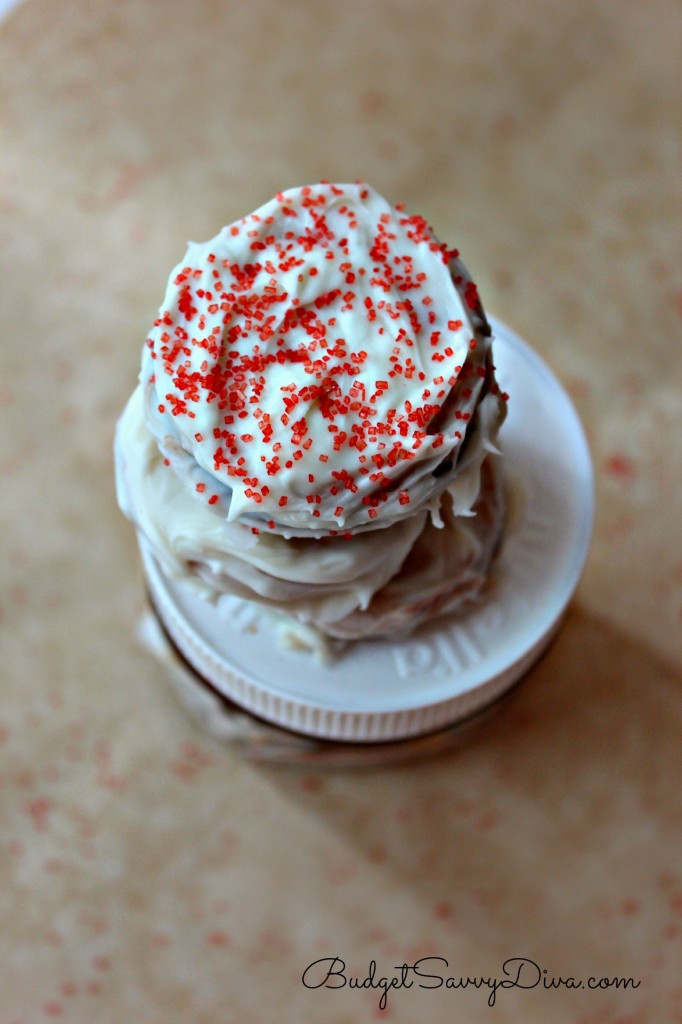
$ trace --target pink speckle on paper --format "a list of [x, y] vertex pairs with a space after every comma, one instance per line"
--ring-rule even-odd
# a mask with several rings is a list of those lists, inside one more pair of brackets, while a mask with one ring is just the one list
[[143, 166], [129, 163], [122, 163], [119, 168], [117, 178], [108, 196], [108, 200], [113, 203], [121, 202], [127, 198], [134, 187], [138, 182], [147, 172]]
[[669, 581], [660, 579], [652, 582], [649, 589], [652, 597], [658, 601], [665, 601], [669, 598], [671, 591], [671, 585]]
[[439, 850], [435, 847], [429, 847], [421, 855], [418, 862], [420, 870], [428, 874], [434, 872], [437, 868], [439, 857]]
[[52, 375], [56, 382], [62, 384], [66, 383], [74, 378], [74, 366], [72, 361], [62, 357], [54, 360], [54, 363], [51, 365]]
[[209, 945], [218, 948], [227, 948], [230, 944], [230, 939], [227, 933], [221, 930], [216, 930], [208, 933], [206, 940]]
[[27, 606], [28, 598], [28, 593], [25, 587], [21, 584], [13, 584], [10, 588], [9, 595], [11, 603], [16, 606], [21, 607]]
[[377, 145], [377, 151], [382, 158], [389, 160], [393, 160], [398, 156], [399, 148], [397, 141], [391, 138], [380, 139]]
[[220, 842], [223, 850], [232, 852], [239, 844], [238, 836], [232, 829], [226, 828], [220, 834]]
[[465, 797], [460, 797], [456, 803], [456, 813], [465, 816], [469, 815], [474, 809], [475, 803], [471, 798]]
[[441, 900], [434, 906], [433, 913], [436, 918], [442, 920], [446, 920], [452, 918], [454, 911], [452, 904], [446, 900]]
[[45, 832], [49, 830], [49, 815], [52, 809], [52, 802], [46, 798], [39, 798], [29, 802], [26, 806], [25, 810], [30, 816], [37, 831]]
[[623, 514], [616, 518], [604, 531], [604, 540], [609, 543], [616, 544], [622, 543], [631, 532], [634, 526], [634, 521], [632, 516], [628, 514]]
[[381, 92], [374, 90], [367, 90], [359, 96], [358, 108], [361, 113], [370, 116], [377, 114], [385, 105], [385, 97]]
[[323, 784], [322, 780], [318, 775], [310, 774], [306, 774], [301, 777], [300, 783], [302, 791], [309, 793], [319, 793], [323, 788]]
[[643, 396], [644, 388], [642, 378], [632, 373], [625, 373], [619, 380], [619, 388], [631, 398], [635, 399], [639, 399]]
[[331, 884], [336, 885], [342, 884], [346, 882], [356, 874], [356, 869], [351, 863], [347, 862], [338, 865], [331, 868], [327, 871], [327, 879]]
[[665, 260], [657, 258], [650, 262], [649, 267], [649, 271], [653, 279], [660, 281], [665, 279], [670, 274], [670, 264]]
[[112, 769], [112, 753], [110, 744], [106, 741], [101, 741], [96, 745], [95, 756], [95, 760], [97, 775], [97, 781], [98, 785], [111, 790], [120, 791], [124, 789], [126, 785], [126, 780]]
[[108, 921], [104, 916], [96, 914], [89, 910], [84, 910], [77, 913], [76, 920], [79, 925], [87, 929], [95, 935], [100, 935], [104, 934], [108, 931], [110, 926]]
[[61, 423], [66, 427], [72, 426], [79, 420], [79, 411], [75, 405], [69, 404], [63, 408], [60, 414]]
[[517, 122], [514, 115], [511, 111], [505, 110], [499, 113], [496, 118], [493, 126], [495, 134], [502, 140], [507, 140], [515, 134], [517, 127]]
[[682, 892], [676, 892], [672, 894], [669, 900], [669, 906], [672, 911], [676, 913], [682, 913]]
[[472, 891], [472, 899], [475, 905], [479, 907], [489, 909], [494, 905], [494, 899], [491, 893], [481, 888], [478, 888]]
[[571, 396], [572, 397], [577, 400], [585, 398], [589, 391], [589, 381], [585, 378], [577, 376], [567, 377], [565, 381], [566, 388]]
[[534, 727], [537, 723], [536, 715], [527, 708], [523, 708], [515, 711], [510, 717], [510, 725], [516, 730], [526, 731]]
[[498, 812], [492, 809], [482, 813], [475, 821], [475, 827], [477, 831], [487, 832], [496, 826], [499, 823], [500, 817]]
[[212, 764], [214, 760], [213, 756], [191, 742], [181, 743], [179, 756], [172, 760], [169, 764], [169, 771], [178, 778], [186, 782], [194, 782], [205, 768]]
[[494, 772], [495, 777], [498, 781], [506, 783], [510, 782], [514, 776], [514, 765], [510, 762], [506, 762], [499, 764], [495, 767]]
[[429, 957], [442, 955], [439, 952], [440, 947], [431, 940], [422, 940], [422, 941], [406, 947], [403, 949], [404, 961], [409, 963], [413, 963], [423, 957]]
[[653, 955], [648, 962], [647, 966], [653, 971], [659, 971], [665, 967], [667, 961], [663, 953], [660, 952]]
[[673, 306], [679, 317], [682, 319], [682, 290], [678, 290], [673, 296], [672, 300]]
[[637, 476], [635, 466], [631, 458], [625, 454], [620, 452], [616, 452], [608, 456], [605, 461], [604, 466], [606, 473], [610, 476], [625, 481], [630, 481]]

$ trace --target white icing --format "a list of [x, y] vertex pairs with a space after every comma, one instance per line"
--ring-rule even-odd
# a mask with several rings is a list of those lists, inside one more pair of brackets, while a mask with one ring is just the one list
[[[460, 450], [485, 385], [491, 379], [490, 342], [464, 267], [437, 242], [425, 223], [392, 207], [368, 185], [324, 185], [289, 190], [203, 244], [191, 243], [183, 261], [172, 271], [163, 305], [144, 349], [141, 381], [146, 390], [148, 424], [162, 450], [194, 498], [228, 521], [242, 520], [291, 536], [380, 527], [413, 514], [458, 478]], [[472, 488], [467, 487], [457, 506], [464, 511], [471, 505]], [[437, 431], [427, 426], [441, 410]], [[450, 467], [436, 479], [433, 474], [441, 464]]]
[[212, 514], [206, 506], [193, 500], [161, 455], [145, 424], [143, 396], [139, 386], [131, 397], [118, 424], [115, 449], [118, 501], [127, 516], [132, 519], [150, 542], [165, 571], [173, 577], [187, 579], [209, 599], [216, 600], [224, 591], [250, 598], [258, 597], [295, 611], [306, 620], [333, 621], [367, 605], [375, 592], [397, 573], [425, 523], [425, 511], [380, 532], [364, 532], [350, 538], [297, 539], [289, 541], [271, 532], [252, 533], [252, 528], [239, 522], [229, 523]]
[[364, 531], [349, 538], [287, 539], [269, 532], [253, 533], [249, 525], [222, 521], [189, 495], [172, 469], [167, 466], [145, 424], [142, 389], [135, 390], [118, 424], [115, 444], [117, 488], [120, 505], [150, 543], [166, 574], [182, 580], [210, 601], [231, 593], [289, 615], [330, 635], [345, 638], [409, 632], [425, 618], [467, 605], [480, 594], [501, 528], [502, 502], [494, 480], [487, 485], [489, 495], [477, 516], [455, 516], [452, 490], [447, 490], [432, 508], [379, 531]]
[[441, 246], [423, 221], [396, 210], [367, 185], [325, 185], [289, 190], [204, 244], [190, 243], [185, 259], [171, 274], [164, 302], [144, 348], [140, 382], [118, 424], [115, 447], [118, 501], [148, 540], [167, 574], [186, 581], [210, 601], [230, 593], [252, 600], [334, 637], [349, 638], [410, 630], [428, 616], [463, 606], [480, 592], [501, 530], [502, 499], [489, 466], [481, 502], [482, 463], [491, 452], [505, 409], [494, 378], [490, 332], [473, 284], [456, 254]]

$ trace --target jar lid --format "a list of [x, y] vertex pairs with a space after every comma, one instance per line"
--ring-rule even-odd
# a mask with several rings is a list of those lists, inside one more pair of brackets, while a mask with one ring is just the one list
[[227, 698], [269, 722], [316, 738], [363, 743], [394, 741], [441, 729], [476, 713], [514, 684], [536, 661], [553, 636], [580, 577], [588, 551], [594, 515], [593, 478], [588, 445], [578, 417], [566, 392], [540, 357], [508, 327], [492, 319], [497, 380], [512, 395], [499, 439], [510, 506], [504, 538], [484, 600], [464, 616], [436, 619], [411, 636], [388, 641], [357, 641], [349, 644], [332, 660], [322, 663], [312, 652], [284, 647], [271, 614], [257, 604], [228, 596], [211, 605], [185, 584], [165, 576], [144, 539], [140, 538], [143, 565], [152, 600], [169, 636], [196, 673]]

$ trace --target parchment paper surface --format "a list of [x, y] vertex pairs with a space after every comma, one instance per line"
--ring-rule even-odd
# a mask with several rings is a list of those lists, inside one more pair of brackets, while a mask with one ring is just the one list
[[[682, 9], [674, 2], [359, 2], [154, 2], [150, 0], [26, 0], [0, 28], [1, 117], [0, 608], [0, 1024], [262, 1024], [375, 1021], [557, 1022], [561, 1024], [678, 1024], [682, 1019], [682, 712], [681, 391]], [[135, 382], [142, 342], [187, 239], [203, 240], [285, 187], [320, 180], [368, 180], [388, 198], [426, 216], [443, 240], [460, 248], [489, 309], [530, 340], [570, 390], [589, 433], [597, 474], [597, 522], [587, 569], [562, 636], [518, 693], [454, 755], [400, 770], [327, 774], [255, 767], [201, 735], [171, 697], [163, 672], [134, 639], [143, 594], [133, 534], [114, 506], [111, 447], [114, 422]], [[439, 956], [443, 976], [500, 977], [506, 959], [527, 956], [553, 977], [634, 977], [637, 989], [502, 990], [490, 1009], [487, 989], [398, 989], [379, 1010], [380, 989], [306, 989], [300, 979], [309, 962], [336, 955], [362, 981], [375, 959], [378, 978], [423, 956]]]

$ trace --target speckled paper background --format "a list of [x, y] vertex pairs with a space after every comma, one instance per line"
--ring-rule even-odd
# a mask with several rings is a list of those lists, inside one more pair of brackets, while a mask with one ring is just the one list
[[[0, 603], [0, 1024], [249, 1024], [442, 1021], [584, 1024], [678, 1024], [682, 1019], [682, 553], [680, 549], [682, 252], [682, 10], [677, 2], [359, 2], [131, 2], [26, 0], [0, 27], [1, 126]], [[521, 690], [449, 757], [402, 769], [321, 774], [253, 766], [199, 734], [169, 693], [162, 670], [134, 640], [142, 590], [132, 530], [115, 510], [111, 452], [113, 424], [136, 378], [140, 346], [188, 238], [203, 239], [290, 184], [361, 178], [427, 217], [443, 239], [460, 248], [490, 309], [530, 340], [571, 391], [589, 433], [597, 472], [597, 529], [585, 576], [561, 637]], [[448, 959], [445, 976], [499, 976], [507, 957], [529, 957], [555, 977], [634, 977], [638, 989], [501, 991], [493, 1010], [476, 990], [395, 990], [381, 1012], [378, 990], [306, 990], [301, 973], [316, 958], [339, 956], [361, 980], [376, 959], [379, 976], [427, 954]]]

